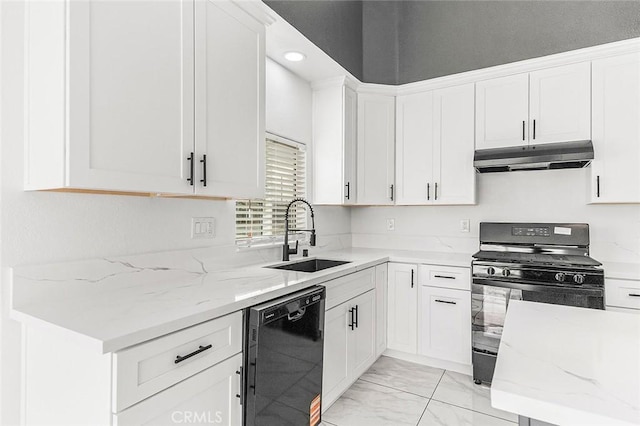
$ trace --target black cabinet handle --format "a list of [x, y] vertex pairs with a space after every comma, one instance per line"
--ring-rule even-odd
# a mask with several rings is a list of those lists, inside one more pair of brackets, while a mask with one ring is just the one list
[[213, 347], [210, 343], [209, 345], [205, 346], [199, 346], [199, 349], [195, 350], [195, 351], [184, 356], [177, 355], [175, 362], [173, 363], [177, 364], [187, 359], [207, 350]]
[[596, 180], [596, 196], [599, 197], [600, 197], [600, 177], [601, 176], [597, 175]]
[[194, 184], [194, 154], [195, 153], [191, 152], [189, 157], [187, 157], [187, 161], [188, 159], [190, 163], [190, 177], [186, 180], [191, 183], [190, 184], [192, 187]]
[[435, 299], [435, 302], [443, 303], [447, 304], [451, 304], [455, 305], [457, 303], [453, 301], [439, 300], [441, 299]]
[[354, 313], [355, 309], [353, 308], [349, 309], [349, 310], [351, 317], [351, 322], [348, 326], [352, 329], [350, 330], [354, 330], [355, 326]]
[[536, 121], [534, 118], [533, 123], [533, 138], [535, 141], [536, 135]]
[[430, 183], [427, 183], [427, 200], [430, 200]]
[[523, 119], [522, 124], [522, 140], [525, 141], [525, 122]]
[[456, 280], [456, 277], [452, 276], [438, 275], [434, 275], [435, 278], [452, 279]]
[[640, 297], [640, 294], [631, 293], [627, 294], [632, 297]]
[[239, 405], [243, 405], [243, 394], [244, 396], [243, 387], [244, 382], [243, 377], [243, 368], [241, 365], [238, 370], [236, 372], [239, 376], [239, 394], [236, 394], [236, 397], [240, 399], [239, 403], [241, 404]]
[[438, 184], [436, 181], [435, 186], [434, 192], [435, 196], [434, 199], [437, 200], [438, 198]]
[[411, 288], [414, 288], [414, 271], [415, 270], [411, 269]]
[[390, 186], [390, 191], [391, 193], [390, 198], [392, 202], [394, 199], [394, 186], [392, 183]]
[[355, 327], [358, 328], [358, 306], [357, 304], [354, 308], [355, 312]]
[[349, 200], [350, 198], [350, 184], [348, 181], [345, 186], [346, 186], [346, 199]]
[[207, 185], [207, 169], [206, 154], [204, 154], [202, 160], [199, 161], [203, 164], [203, 179], [200, 180], [200, 182], [202, 182], [204, 187], [208, 186]]

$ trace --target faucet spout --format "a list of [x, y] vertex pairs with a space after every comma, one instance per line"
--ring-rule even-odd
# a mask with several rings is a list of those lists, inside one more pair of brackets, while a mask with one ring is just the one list
[[296, 198], [289, 203], [286, 209], [285, 216], [285, 228], [283, 250], [283, 261], [289, 261], [289, 255], [298, 253], [298, 241], [296, 241], [295, 249], [290, 249], [289, 246], [288, 236], [290, 231], [289, 226], [289, 212], [292, 205], [296, 203], [301, 202], [305, 204], [309, 207], [310, 211], [310, 215], [312, 220], [312, 228], [309, 230], [294, 230], [292, 231], [310, 232], [310, 245], [315, 247], [316, 243], [316, 238], [315, 225], [314, 212], [312, 207], [310, 203], [305, 200], [301, 198]]

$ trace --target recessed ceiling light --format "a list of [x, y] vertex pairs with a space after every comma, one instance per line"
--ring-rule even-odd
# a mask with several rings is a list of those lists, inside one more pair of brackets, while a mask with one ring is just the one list
[[307, 57], [304, 54], [296, 51], [289, 51], [284, 54], [285, 59], [286, 59], [292, 62], [298, 62], [303, 60]]

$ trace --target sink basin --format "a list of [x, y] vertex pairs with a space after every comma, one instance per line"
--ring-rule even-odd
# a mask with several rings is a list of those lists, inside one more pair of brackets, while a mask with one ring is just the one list
[[302, 272], [308, 272], [310, 273], [338, 266], [351, 262], [347, 261], [343, 261], [323, 259], [311, 259], [308, 260], [274, 266], [267, 266], [268, 268], [286, 270]]

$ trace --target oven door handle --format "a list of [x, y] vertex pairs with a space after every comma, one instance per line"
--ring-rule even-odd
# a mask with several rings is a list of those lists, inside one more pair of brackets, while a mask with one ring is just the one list
[[604, 288], [594, 288], [579, 286], [563, 286], [542, 284], [520, 283], [480, 278], [473, 278], [472, 284], [481, 285], [529, 291], [541, 292], [562, 291], [571, 292], [575, 294], [592, 294], [598, 296], [604, 295]]

